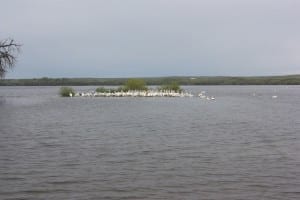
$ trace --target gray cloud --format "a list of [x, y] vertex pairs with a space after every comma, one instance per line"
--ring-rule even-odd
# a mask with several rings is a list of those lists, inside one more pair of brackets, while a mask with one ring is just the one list
[[300, 73], [300, 2], [296, 0], [249, 0], [245, 1], [235, 0], [141, 0], [80, 0], [26, 0], [22, 1], [12, 0], [1, 2], [0, 23], [0, 38], [13, 37], [24, 45], [16, 68], [6, 77], [39, 77], [43, 76], [56, 77], [104, 77], [137, 76], [192, 75], [266, 75]]

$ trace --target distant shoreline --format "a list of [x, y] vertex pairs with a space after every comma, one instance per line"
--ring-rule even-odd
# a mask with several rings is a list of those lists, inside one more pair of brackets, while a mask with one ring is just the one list
[[[300, 85], [300, 75], [285, 75], [281, 76], [251, 76], [247, 77], [243, 76], [179, 76], [157, 77], [137, 77], [144, 80], [147, 85], [159, 85], [173, 81], [177, 82], [181, 85]], [[21, 79], [4, 79], [0, 80], [0, 86], [65, 86], [69, 85], [76, 86], [86, 86], [90, 85], [109, 86], [113, 86], [122, 85], [130, 78], [49, 78], [45, 77], [43, 78]]]

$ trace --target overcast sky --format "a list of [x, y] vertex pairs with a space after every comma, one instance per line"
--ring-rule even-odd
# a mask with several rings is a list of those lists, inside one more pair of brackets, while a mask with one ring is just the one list
[[190, 76], [203, 75], [241, 75], [246, 76], [257, 75], [300, 74], [300, 0], [295, 0], [0, 0], [1, 4], [0, 21], [0, 39], [11, 38], [23, 44], [15, 69], [7, 74], [6, 78], [57, 77], [122, 77], [184, 75]]

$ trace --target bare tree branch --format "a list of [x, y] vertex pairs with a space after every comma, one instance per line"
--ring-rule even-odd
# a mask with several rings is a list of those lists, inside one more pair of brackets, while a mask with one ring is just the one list
[[16, 57], [20, 50], [21, 45], [16, 43], [15, 43], [13, 39], [7, 39], [0, 41], [0, 78], [3, 78], [5, 75], [8, 69], [9, 69], [13, 68], [17, 60], [16, 61]]

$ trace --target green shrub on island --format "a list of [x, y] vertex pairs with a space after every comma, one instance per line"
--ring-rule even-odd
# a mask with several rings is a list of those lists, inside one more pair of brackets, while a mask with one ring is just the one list
[[74, 96], [75, 94], [75, 92], [73, 88], [69, 87], [61, 87], [60, 89], [60, 93], [59, 91], [61, 97], [70, 97], [71, 95]]
[[98, 87], [96, 90], [97, 93], [109, 93], [110, 91], [111, 90], [103, 87]]
[[[148, 89], [144, 80], [142, 79], [128, 79], [125, 84], [124, 86], [121, 86], [116, 89], [102, 87], [98, 87], [96, 90], [97, 93], [114, 93], [124, 91], [122, 92], [127, 92], [131, 90], [142, 91], [147, 91]], [[163, 91], [167, 91], [165, 90], [172, 91], [179, 92], [179, 93], [183, 91], [183, 89], [181, 89], [179, 84], [177, 82], [173, 81], [168, 84], [163, 85], [157, 88], [158, 90]]]
[[123, 91], [136, 90], [141, 91], [148, 90], [148, 89], [144, 80], [140, 79], [128, 79], [125, 84], [124, 89], [123, 87]]
[[116, 89], [110, 88], [98, 87], [96, 90], [97, 93], [114, 93], [124, 91], [126, 91], [125, 88], [121, 87], [119, 87]]
[[129, 90], [127, 89], [123, 86], [121, 86], [119, 87], [114, 91], [117, 92], [126, 92]]
[[182, 89], [181, 89], [179, 84], [176, 82], [171, 82], [171, 83], [163, 85], [158, 88], [158, 90], [164, 91], [168, 90], [170, 91], [181, 92], [184, 90]]

